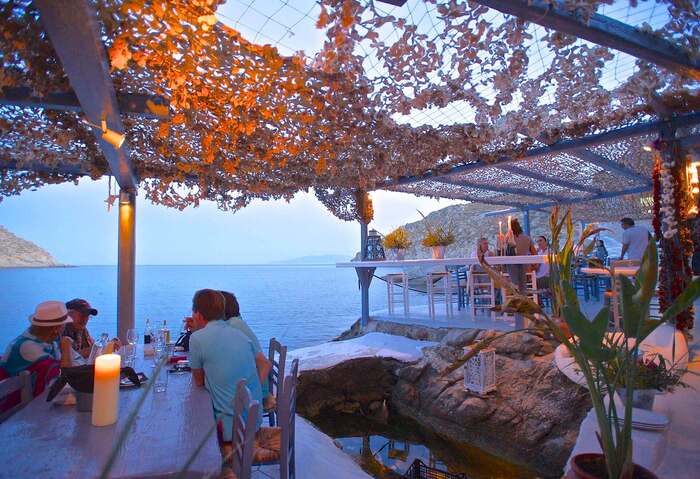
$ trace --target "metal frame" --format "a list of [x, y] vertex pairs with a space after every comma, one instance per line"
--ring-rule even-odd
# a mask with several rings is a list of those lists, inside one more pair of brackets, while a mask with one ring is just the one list
[[547, 28], [570, 34], [597, 44], [609, 47], [661, 66], [675, 72], [687, 74], [696, 79], [700, 78], [700, 61], [691, 58], [686, 51], [673, 43], [642, 31], [632, 26], [606, 16], [594, 13], [585, 23], [580, 15], [565, 8], [560, 1], [534, 0], [475, 0], [475, 2], [497, 10], [503, 13], [516, 16], [523, 20], [535, 23]]
[[592, 194], [602, 194], [603, 190], [568, 180], [557, 178], [531, 171], [525, 168], [512, 164], [505, 164], [503, 165], [497, 165], [498, 168], [520, 176], [526, 177], [565, 188], [584, 192]]
[[[30, 88], [26, 87], [11, 88], [5, 87], [0, 95], [0, 105], [7, 105], [54, 110], [81, 112], [83, 109], [74, 91], [48, 94], [44, 97], [32, 96]], [[167, 119], [169, 115], [169, 101], [160, 96], [124, 93], [117, 93], [116, 97], [119, 110], [123, 113], [148, 118]]]
[[554, 200], [564, 200], [565, 198], [555, 194], [544, 193], [532, 190], [506, 186], [497, 186], [484, 184], [463, 180], [456, 180], [449, 178], [439, 178], [434, 181], [458, 186], [497, 192], [503, 193], [507, 193], [538, 198]]
[[[59, 2], [52, 0], [35, 0], [42, 23], [54, 48], [83, 111], [90, 122], [98, 124], [105, 120], [108, 128], [123, 135], [124, 131], [114, 87], [105, 50], [100, 33], [95, 6], [88, 0], [66, 0]], [[125, 342], [128, 329], [133, 328], [135, 323], [134, 311], [135, 305], [135, 198], [138, 182], [129, 154], [129, 148], [125, 142], [119, 149], [102, 139], [100, 132], [96, 131], [95, 135], [115, 178], [121, 189], [120, 197], [119, 222], [117, 313], [119, 337]]]
[[395, 180], [387, 180], [382, 187], [390, 187], [396, 185], [407, 184], [449, 176], [469, 171], [496, 166], [499, 167], [512, 164], [523, 160], [552, 154], [568, 152], [602, 144], [659, 132], [664, 128], [679, 128], [692, 126], [700, 123], [700, 112], [694, 112], [675, 116], [668, 119], [644, 122], [604, 132], [573, 139], [562, 140], [547, 146], [528, 149], [522, 156], [517, 158], [509, 157], [503, 157], [495, 162], [487, 162], [477, 159], [470, 163], [456, 166], [444, 171], [430, 171], [421, 175], [400, 177]]
[[595, 165], [620, 176], [643, 184], [651, 185], [651, 178], [641, 175], [633, 170], [615, 161], [609, 159], [604, 156], [589, 150], [584, 149], [573, 152], [573, 155], [584, 161]]

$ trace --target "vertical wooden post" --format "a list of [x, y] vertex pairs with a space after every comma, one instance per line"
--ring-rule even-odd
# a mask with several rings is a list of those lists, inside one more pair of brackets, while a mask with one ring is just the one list
[[529, 236], [530, 234], [530, 219], [529, 210], [524, 210], [523, 213], [523, 229], [525, 233]]
[[[358, 268], [357, 273], [359, 278], [361, 294], [361, 318], [360, 323], [363, 328], [366, 326], [369, 319], [369, 288], [371, 280], [371, 275], [367, 274], [369, 273], [368, 268]], [[368, 225], [364, 222], [360, 222], [361, 246], [360, 257], [362, 261], [366, 260], [368, 235]]]
[[135, 326], [135, 221], [136, 195], [134, 191], [121, 190], [119, 197], [118, 258], [117, 323], [118, 336], [124, 343], [127, 339], [127, 331]]

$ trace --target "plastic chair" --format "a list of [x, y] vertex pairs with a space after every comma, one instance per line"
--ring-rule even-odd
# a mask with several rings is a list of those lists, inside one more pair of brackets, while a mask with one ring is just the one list
[[279, 427], [262, 427], [256, 437], [256, 445], [253, 457], [253, 465], [267, 465], [280, 464], [280, 479], [296, 479], [295, 462], [295, 429], [296, 407], [296, 391], [298, 371], [298, 358], [292, 362], [290, 374], [285, 377], [283, 384], [283, 389], [278, 406]]
[[279, 402], [283, 386], [287, 348], [288, 347], [284, 346], [273, 337], [269, 341], [268, 359], [272, 365], [268, 378], [269, 384], [269, 393], [274, 399], [274, 404], [264, 404], [264, 416], [268, 418], [269, 425], [272, 427], [276, 425], [276, 409]]
[[255, 446], [255, 437], [260, 405], [258, 401], [251, 400], [250, 392], [246, 386], [246, 381], [243, 379], [237, 383], [236, 396], [234, 403], [234, 412], [232, 438], [232, 451], [229, 463], [236, 479], [250, 479], [252, 475], [253, 454]]
[[33, 399], [33, 394], [31, 380], [31, 374], [27, 371], [22, 371], [19, 375], [10, 377], [0, 381], [0, 424], [22, 408]]
[[[403, 305], [404, 315], [408, 317], [409, 311], [409, 298], [408, 275], [404, 273], [391, 273], [384, 276], [387, 285], [388, 309], [390, 315], [394, 315], [394, 308], [397, 298], [402, 305]], [[394, 289], [400, 286], [402, 290], [398, 292]]]

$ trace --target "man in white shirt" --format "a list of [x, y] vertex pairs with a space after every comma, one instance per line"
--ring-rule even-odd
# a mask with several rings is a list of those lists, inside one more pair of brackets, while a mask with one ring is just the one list
[[647, 247], [650, 237], [648, 230], [640, 226], [635, 226], [634, 220], [630, 218], [623, 218], [621, 221], [621, 226], [624, 230], [622, 236], [622, 247], [620, 259], [624, 259], [626, 253], [629, 260], [641, 261]]

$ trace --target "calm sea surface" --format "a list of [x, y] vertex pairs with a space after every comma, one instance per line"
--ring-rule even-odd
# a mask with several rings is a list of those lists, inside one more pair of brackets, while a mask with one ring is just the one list
[[[329, 266], [283, 266], [273, 265], [251, 266], [138, 266], [136, 270], [136, 327], [142, 332], [146, 318], [161, 325], [166, 319], [175, 338], [184, 317], [190, 315], [192, 294], [198, 289], [211, 288], [231, 291], [238, 297], [243, 317], [255, 331], [264, 346], [271, 337], [276, 337], [291, 348], [303, 347], [330, 340], [346, 329], [360, 316], [360, 298], [355, 270]], [[4, 350], [5, 344], [25, 329], [36, 304], [45, 300], [54, 299], [66, 301], [76, 297], [86, 298], [99, 311], [99, 315], [91, 319], [88, 327], [93, 336], [103, 332], [116, 335], [116, 296], [117, 268], [113, 266], [87, 266], [71, 268], [0, 269], [0, 350]], [[385, 284], [375, 279], [370, 292], [370, 309], [385, 308]]]

